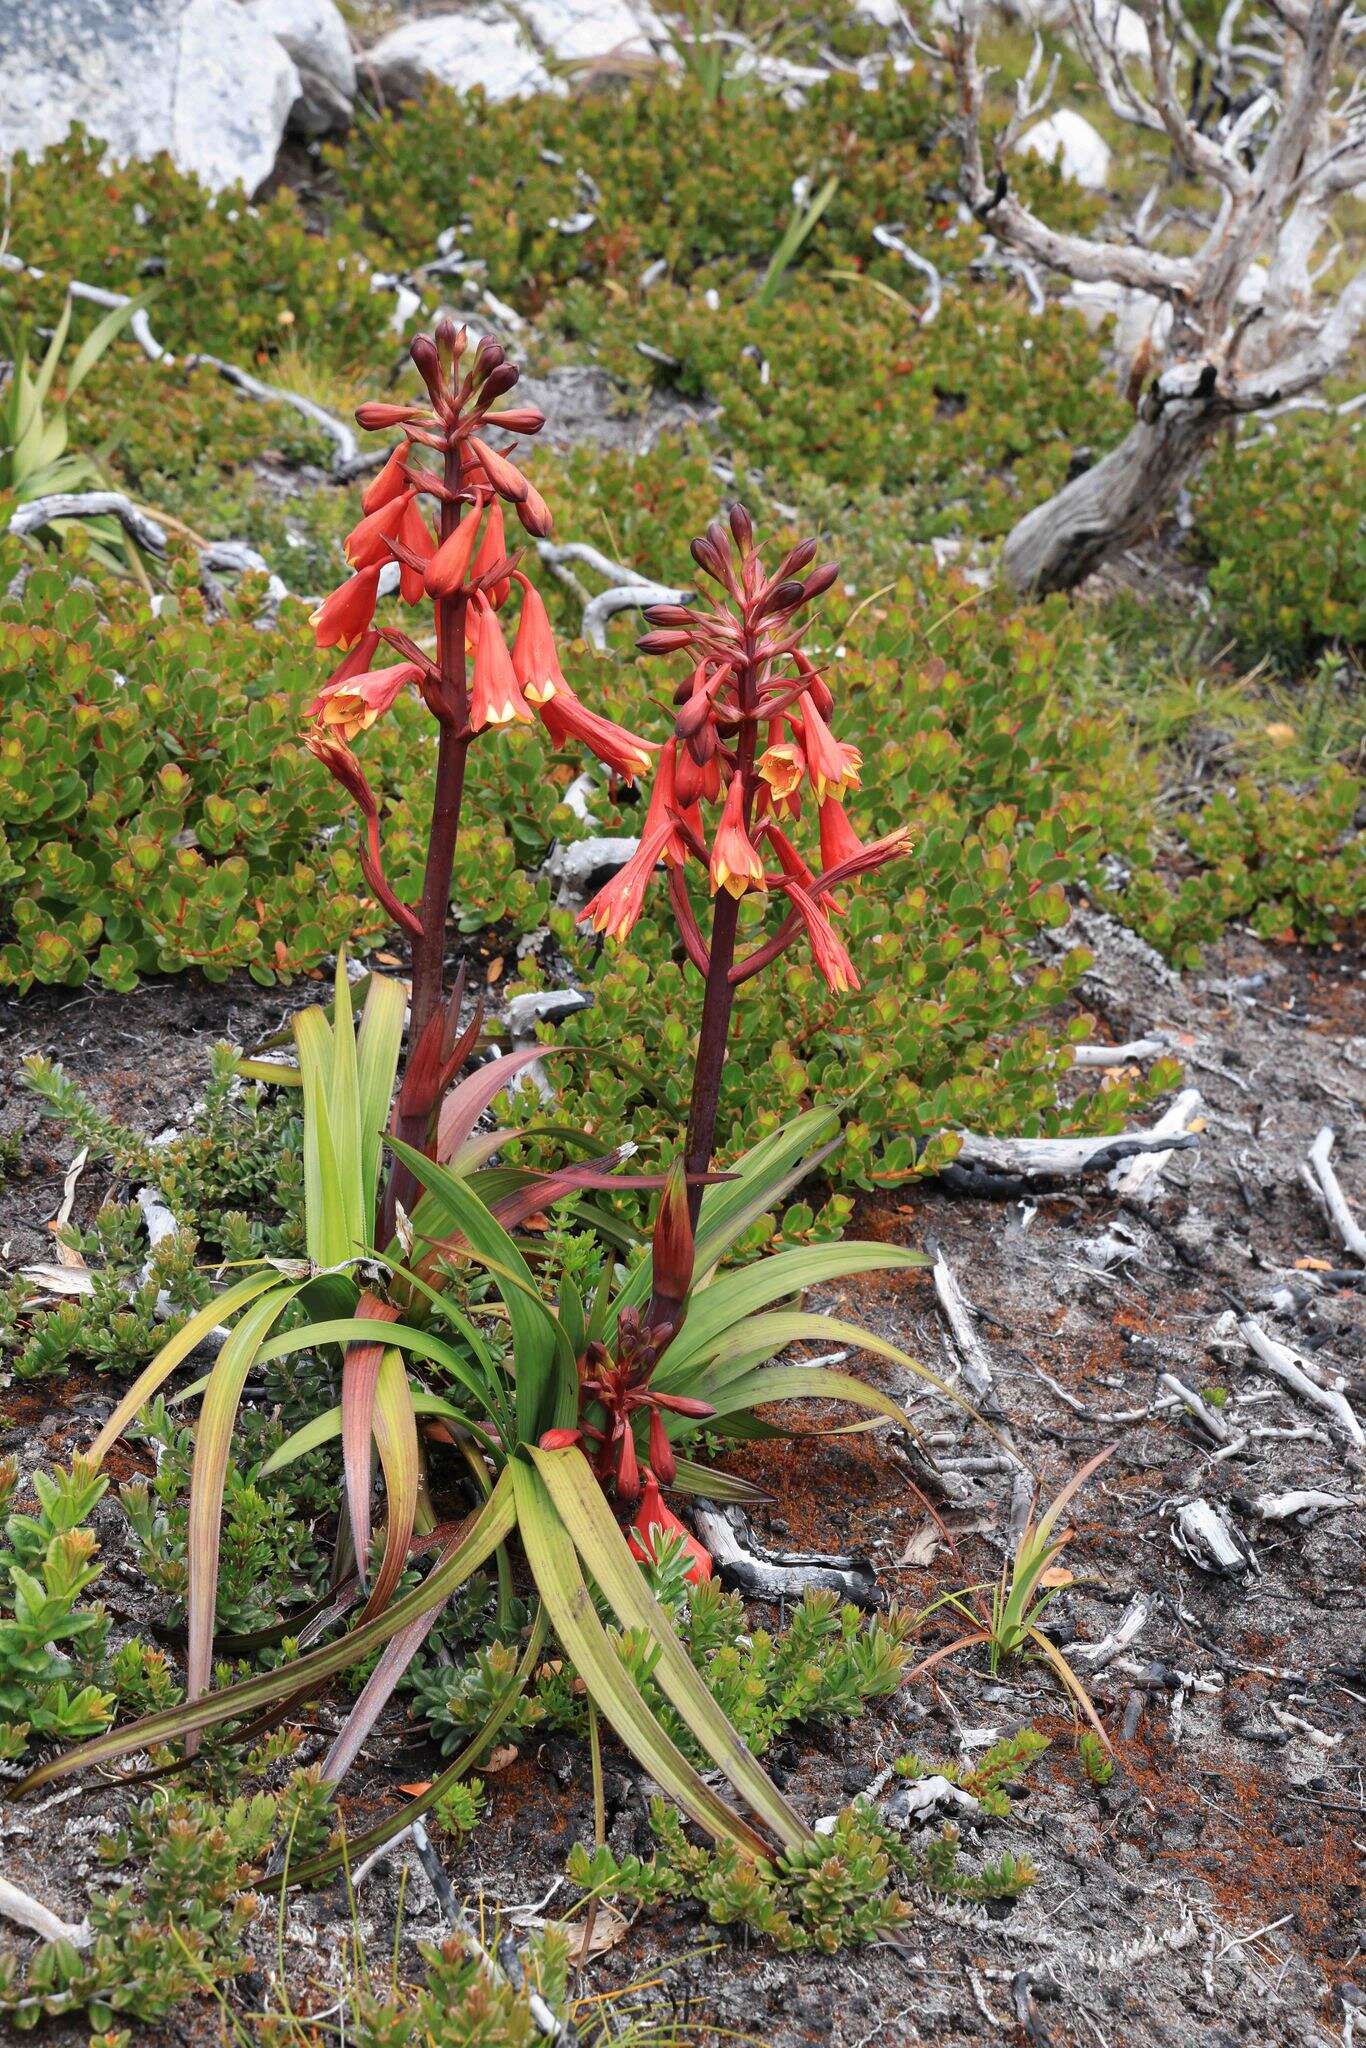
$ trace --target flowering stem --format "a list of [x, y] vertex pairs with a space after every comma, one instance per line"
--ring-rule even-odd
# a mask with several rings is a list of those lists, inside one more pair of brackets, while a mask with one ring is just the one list
[[[734, 963], [740, 906], [738, 898], [723, 888], [715, 895], [704, 1001], [694, 1068], [685, 1149], [690, 1223], [696, 1227], [703, 1191], [703, 1179], [711, 1163], [722, 1078], [735, 993], [730, 974]], [[748, 718], [741, 725], [738, 737], [736, 771], [742, 779], [745, 830], [749, 829], [754, 794], [756, 727]], [[739, 664], [735, 683], [742, 712], [750, 710], [756, 697], [755, 672], [752, 657]]]
[[[444, 714], [440, 721], [436, 781], [421, 905], [422, 938], [414, 941], [409, 1047], [415, 1047], [443, 997], [444, 948], [453, 866], [462, 806], [466, 759], [470, 743], [465, 643], [465, 598], [458, 593], [436, 605], [440, 691]], [[441, 499], [438, 531], [443, 542], [454, 531], [464, 508], [456, 498]], [[459, 447], [447, 447], [442, 481], [454, 493], [460, 487], [462, 460]]]

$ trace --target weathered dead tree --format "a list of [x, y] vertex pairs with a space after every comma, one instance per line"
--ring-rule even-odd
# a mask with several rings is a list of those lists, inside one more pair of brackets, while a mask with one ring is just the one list
[[983, 128], [986, 80], [976, 52], [983, 0], [961, 0], [937, 53], [953, 67], [965, 194], [975, 216], [1024, 269], [1039, 264], [1082, 284], [1109, 285], [1151, 314], [1126, 383], [1136, 418], [1124, 441], [1019, 522], [1004, 543], [1003, 573], [1020, 590], [1067, 589], [1143, 534], [1174, 498], [1225, 423], [1300, 400], [1343, 364], [1366, 317], [1366, 267], [1334, 294], [1315, 289], [1341, 254], [1327, 243], [1335, 202], [1366, 178], [1366, 91], [1360, 64], [1366, 21], [1346, 0], [1252, 0], [1229, 0], [1213, 49], [1204, 46], [1174, 0], [1132, 0], [1146, 34], [1146, 55], [1119, 54], [1119, 24], [1131, 11], [1100, 0], [1070, 0], [1071, 31], [1112, 111], [1131, 125], [1167, 139], [1173, 175], [1202, 183], [1212, 203], [1198, 222], [1199, 245], [1189, 253], [1193, 215], [1150, 192], [1123, 238], [1107, 240], [1054, 231], [1023, 203], [1010, 182], [1009, 159], [1020, 134], [1050, 102], [1056, 66], [1044, 69], [1041, 44], [1016, 90], [1014, 112], [986, 151]]

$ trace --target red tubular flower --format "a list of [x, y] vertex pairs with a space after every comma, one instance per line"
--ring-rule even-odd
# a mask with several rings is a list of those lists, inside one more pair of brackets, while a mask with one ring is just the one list
[[474, 550], [484, 503], [479, 500], [462, 518], [451, 534], [437, 547], [427, 565], [424, 581], [427, 594], [435, 599], [448, 598], [464, 584]]
[[477, 732], [486, 726], [530, 721], [531, 713], [522, 697], [510, 656], [492, 607], [481, 595], [471, 608], [470, 619], [475, 626], [473, 677], [469, 700], [470, 727]]
[[594, 931], [619, 941], [624, 940], [637, 922], [642, 910], [645, 891], [673, 831], [672, 823], [666, 820], [645, 831], [636, 851], [625, 864], [579, 912], [579, 921], [588, 923]]
[[834, 796], [828, 796], [819, 806], [819, 828], [822, 866], [826, 869], [834, 868], [851, 859], [858, 859], [863, 851], [863, 845], [854, 832], [842, 805]]
[[406, 554], [400, 558], [400, 592], [403, 602], [409, 605], [418, 605], [425, 593], [425, 571], [434, 556], [436, 544], [415, 498], [406, 508], [395, 539]]
[[521, 611], [512, 657], [519, 683], [528, 702], [539, 708], [567, 686], [560, 663], [552, 629], [543, 600], [525, 575], [515, 570], [512, 574], [522, 593]]
[[390, 709], [404, 688], [419, 681], [423, 672], [415, 663], [403, 662], [391, 667], [334, 679], [324, 686], [310, 705], [309, 712], [323, 726], [334, 730], [348, 742], [375, 723], [382, 714]]
[[396, 535], [415, 494], [408, 488], [396, 495], [387, 499], [374, 511], [366, 515], [347, 537], [344, 546], [346, 557], [353, 568], [362, 569], [386, 562], [390, 559], [387, 540]]
[[728, 789], [721, 821], [713, 843], [710, 865], [711, 890], [713, 894], [723, 888], [738, 899], [751, 889], [762, 890], [765, 886], [763, 865], [746, 832], [743, 812], [744, 792], [742, 777], [735, 775]]
[[568, 685], [563, 683], [551, 696], [536, 704], [535, 708], [554, 744], [559, 748], [571, 739], [577, 740], [622, 779], [632, 782], [650, 769], [653, 745], [585, 706]]
[[[470, 582], [478, 583], [507, 558], [502, 506], [495, 500], [490, 506], [482, 540], [470, 568]], [[508, 596], [510, 588], [510, 578], [505, 575], [485, 589], [485, 594], [495, 610], [500, 609]]]
[[699, 1584], [713, 1575], [713, 1561], [710, 1554], [663, 1501], [659, 1487], [653, 1476], [647, 1475], [639, 1509], [635, 1517], [629, 1540], [629, 1547], [638, 1561], [651, 1564], [656, 1562], [656, 1545], [659, 1534], [680, 1539], [690, 1561], [686, 1576], [691, 1583]]
[[808, 693], [801, 715], [801, 739], [809, 778], [818, 802], [823, 802], [827, 795], [841, 796], [846, 788], [858, 789], [861, 756], [857, 749], [836, 741]]
[[800, 816], [800, 788], [807, 775], [807, 763], [801, 747], [793, 741], [771, 744], [757, 762], [757, 772], [769, 789], [775, 814], [780, 817]]
[[515, 504], [523, 502], [527, 499], [530, 488], [526, 478], [504, 457], [498, 454], [476, 435], [469, 435], [469, 445], [493, 488], [500, 496]]
[[791, 879], [785, 883], [786, 891], [800, 916], [810, 942], [816, 966], [832, 990], [839, 995], [856, 990], [861, 986], [849, 955], [820, 906], [799, 882]]
[[363, 512], [368, 515], [376, 511], [391, 500], [411, 488], [405, 472], [405, 465], [412, 446], [406, 439], [396, 445], [381, 469], [362, 495], [361, 501]]
[[311, 616], [316, 645], [322, 648], [337, 645], [348, 647], [368, 629], [374, 613], [382, 564], [360, 570], [337, 588]]

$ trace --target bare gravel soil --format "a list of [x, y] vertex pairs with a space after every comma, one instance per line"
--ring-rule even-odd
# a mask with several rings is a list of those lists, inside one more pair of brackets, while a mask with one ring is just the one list
[[[1359, 1217], [1366, 1213], [1366, 1004], [1359, 953], [1302, 951], [1230, 936], [1198, 977], [1178, 981], [1137, 943], [1083, 909], [1074, 931], [1098, 956], [1084, 996], [1110, 1040], [1169, 1030], [1206, 1105], [1198, 1149], [1171, 1157], [1149, 1203], [1124, 1199], [1101, 1177], [1004, 1203], [919, 1187], [864, 1205], [863, 1232], [941, 1249], [977, 1316], [1004, 1422], [1047, 1499], [1102, 1446], [1115, 1451], [1074, 1505], [1070, 1586], [1051, 1609], [1054, 1637], [1083, 1658], [1141, 1594], [1148, 1619], [1134, 1640], [1089, 1681], [1118, 1753], [1113, 1779], [1098, 1790], [1081, 1770], [1066, 1701], [1038, 1664], [990, 1676], [978, 1650], [943, 1662], [851, 1728], [782, 1743], [770, 1761], [806, 1813], [832, 1813], [902, 1753], [972, 1761], [993, 1737], [1031, 1721], [1055, 1739], [1007, 1818], [966, 1839], [969, 1858], [1012, 1850], [1037, 1864], [1040, 1882], [1015, 1906], [987, 1909], [918, 1897], [903, 1945], [839, 1956], [778, 1955], [676, 1907], [642, 1915], [584, 1977], [588, 1996], [639, 1984], [705, 2038], [760, 2038], [775, 2048], [915, 2043], [1320, 2044], [1366, 2035], [1363, 1935], [1363, 1461], [1325, 1417], [1264, 1372], [1235, 1331], [1245, 1313], [1332, 1378], [1366, 1417], [1363, 1289], [1325, 1274], [1346, 1264], [1297, 1174], [1322, 1125], [1336, 1128], [1338, 1173]], [[745, 1448], [735, 1464], [774, 1493], [755, 1530], [778, 1545], [864, 1551], [890, 1597], [917, 1609], [953, 1586], [994, 1580], [1004, 1555], [1012, 1474], [953, 1462], [993, 1457], [994, 1441], [890, 1371], [865, 1362], [914, 1411], [932, 1460], [887, 1433]], [[270, 1029], [292, 999], [238, 982], [221, 991], [153, 985], [131, 999], [51, 994], [0, 1009], [0, 1074], [32, 1047], [54, 1055], [108, 1107], [149, 1132], [183, 1119], [202, 1086], [212, 1040]], [[587, 1754], [552, 1738], [491, 1779], [492, 1815], [447, 1863], [457, 1887], [492, 1907], [555, 1910], [566, 1852], [592, 1829]], [[79, 1915], [94, 1873], [90, 1831], [122, 1796], [96, 1782], [38, 1812], [5, 1814], [0, 1868], [60, 1910]], [[0, 1199], [0, 1249], [31, 1257], [57, 1204], [70, 1145], [10, 1085], [0, 1129], [26, 1129], [22, 1165]], [[861, 1280], [818, 1304], [865, 1321], [950, 1377], [960, 1370], [928, 1273]], [[0, 1448], [33, 1462], [78, 1443], [106, 1389], [90, 1379], [0, 1392]], [[354, 1929], [338, 1888], [295, 1903], [287, 1927], [288, 1970], [297, 1999], [328, 2003]], [[397, 1711], [379, 1729], [344, 1804], [356, 1824], [388, 1806], [396, 1784], [431, 1774], [436, 1755]], [[1206, 1570], [1172, 1540], [1182, 1508], [1203, 1500], [1250, 1552], [1235, 1576]], [[403, 1854], [375, 1869], [356, 1900], [362, 1946], [382, 1963], [392, 1949]], [[642, 1785], [628, 1757], [608, 1749], [609, 1836], [617, 1850], [649, 1849]], [[1152, 1411], [1163, 1372], [1208, 1395], [1236, 1444], [1230, 1456], [1181, 1405]], [[108, 1602], [132, 1626], [142, 1603], [120, 1565], [120, 1512], [100, 1509]], [[1259, 1499], [1311, 1489], [1346, 1503], [1309, 1526], [1266, 1520]], [[402, 1902], [407, 1940], [439, 1932], [434, 1897], [414, 1860]], [[214, 2039], [218, 2017], [210, 2008], [140, 2040]], [[954, 1632], [939, 1618], [925, 1628], [926, 1654]], [[916, 1488], [933, 1500], [953, 1545], [947, 1549]], [[260, 1941], [263, 1974], [273, 1969], [274, 1921]]]

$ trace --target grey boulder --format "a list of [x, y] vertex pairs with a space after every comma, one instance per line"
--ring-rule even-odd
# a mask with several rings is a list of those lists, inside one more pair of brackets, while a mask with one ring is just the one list
[[46, 0], [42, 6], [0, 5], [0, 157], [42, 154], [79, 122], [104, 143], [115, 162], [168, 152], [175, 164], [217, 190], [239, 183], [254, 193], [274, 166], [288, 116], [303, 90], [299, 72], [283, 45], [258, 25], [247, 8], [225, 0]]
[[311, 138], [346, 128], [351, 121], [357, 85], [356, 65], [346, 24], [333, 0], [244, 0], [243, 8], [258, 28], [278, 40], [294, 63], [300, 79], [300, 95], [290, 110], [290, 132]]

